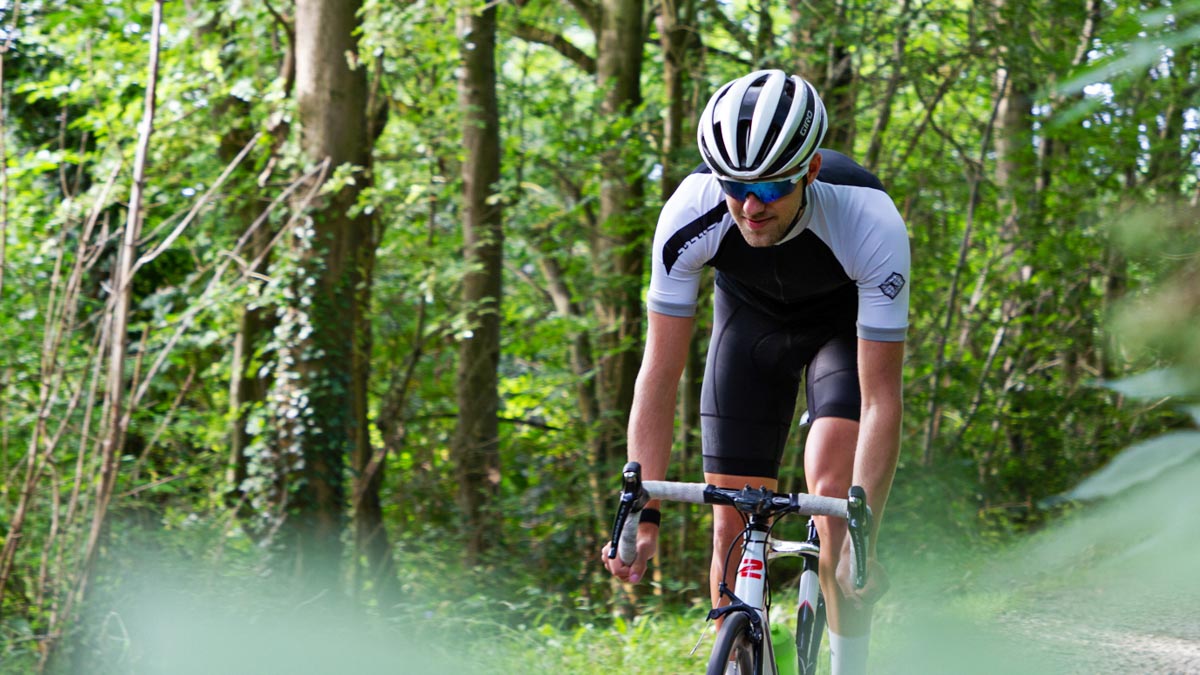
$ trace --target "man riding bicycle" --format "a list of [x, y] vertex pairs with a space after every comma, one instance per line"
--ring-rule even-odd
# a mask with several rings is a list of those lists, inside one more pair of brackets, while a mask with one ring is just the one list
[[[826, 110], [813, 87], [802, 78], [767, 69], [728, 82], [711, 97], [699, 121], [698, 144], [705, 165], [686, 178], [662, 209], [654, 238], [652, 275], [648, 292], [648, 332], [628, 429], [628, 460], [641, 463], [646, 480], [664, 480], [669, 460], [676, 396], [691, 337], [703, 266], [716, 268], [713, 326], [702, 389], [701, 418], [705, 481], [723, 487], [777, 487], [778, 472], [802, 378], [811, 422], [804, 453], [805, 476], [809, 493], [842, 497], [852, 484], [864, 486], [877, 525], [881, 521], [897, 463], [902, 406], [901, 378], [909, 294], [909, 247], [904, 221], [876, 177], [842, 154], [818, 148], [827, 128]], [[820, 580], [827, 602], [834, 675], [865, 672], [872, 602], [886, 589], [886, 579], [874, 555], [875, 528], [870, 542], [868, 583], [862, 590], [854, 588], [844, 520], [817, 518], [821, 542]], [[709, 583], [714, 607], [723, 602], [717, 589], [723, 579], [733, 588], [733, 569], [723, 569], [723, 555], [743, 529], [739, 514], [728, 506], [714, 507], [714, 551]], [[657, 546], [657, 505], [651, 502], [638, 529], [637, 558], [630, 566], [604, 555], [606, 567], [624, 581], [639, 582]]]

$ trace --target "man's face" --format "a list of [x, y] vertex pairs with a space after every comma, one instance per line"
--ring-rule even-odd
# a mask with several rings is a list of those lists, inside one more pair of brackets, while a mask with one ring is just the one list
[[767, 247], [778, 243], [787, 233], [789, 228], [798, 216], [803, 202], [804, 187], [816, 178], [820, 165], [820, 156], [818, 153], [810, 164], [808, 175], [800, 180], [792, 192], [770, 203], [764, 203], [757, 195], [749, 194], [743, 201], [726, 194], [725, 198], [729, 211], [746, 242], [753, 247]]

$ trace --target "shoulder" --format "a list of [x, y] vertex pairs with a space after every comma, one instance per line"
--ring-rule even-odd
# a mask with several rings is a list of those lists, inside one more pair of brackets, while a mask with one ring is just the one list
[[[895, 262], [908, 259], [909, 251], [908, 233], [903, 219], [891, 197], [884, 191], [879, 180], [867, 170], [843, 155], [823, 150], [823, 162], [819, 178], [810, 187], [814, 213], [810, 227], [818, 237], [827, 243], [853, 277], [860, 280], [873, 274], [884, 260]], [[826, 173], [825, 158], [830, 158], [830, 173]]]
[[667, 273], [671, 273], [678, 262], [686, 262], [688, 267], [695, 268], [702, 266], [715, 255], [722, 237], [731, 223], [723, 194], [715, 177], [710, 173], [697, 171], [686, 177], [667, 201], [660, 214], [654, 237], [654, 255], [657, 261], [661, 261]]
[[821, 149], [822, 165], [813, 187], [827, 221], [842, 232], [883, 229], [887, 230], [904, 229], [903, 221], [892, 199], [877, 176], [846, 155], [832, 150]]
[[885, 188], [877, 176], [843, 153], [826, 149], [819, 149], [822, 161], [817, 180], [829, 184], [863, 187], [885, 192]]

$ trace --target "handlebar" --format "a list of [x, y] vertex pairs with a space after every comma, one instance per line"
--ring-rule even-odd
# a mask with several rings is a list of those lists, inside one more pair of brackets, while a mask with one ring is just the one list
[[847, 499], [800, 493], [778, 493], [762, 488], [728, 489], [705, 484], [664, 481], [642, 481], [640, 463], [628, 462], [622, 472], [622, 491], [616, 517], [613, 525], [609, 558], [619, 556], [627, 565], [636, 559], [636, 543], [638, 520], [636, 516], [651, 499], [699, 504], [728, 505], [755, 516], [768, 517], [789, 513], [830, 516], [846, 519], [848, 525], [854, 562], [856, 587], [862, 588], [866, 581], [866, 562], [872, 515], [866, 501], [865, 490], [860, 486], [851, 487]]

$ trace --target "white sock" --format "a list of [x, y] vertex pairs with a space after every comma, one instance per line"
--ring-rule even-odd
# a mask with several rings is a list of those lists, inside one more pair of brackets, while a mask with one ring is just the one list
[[829, 631], [829, 644], [831, 655], [831, 675], [865, 675], [867, 671], [867, 662], [870, 633], [864, 635], [851, 637], [838, 635]]

